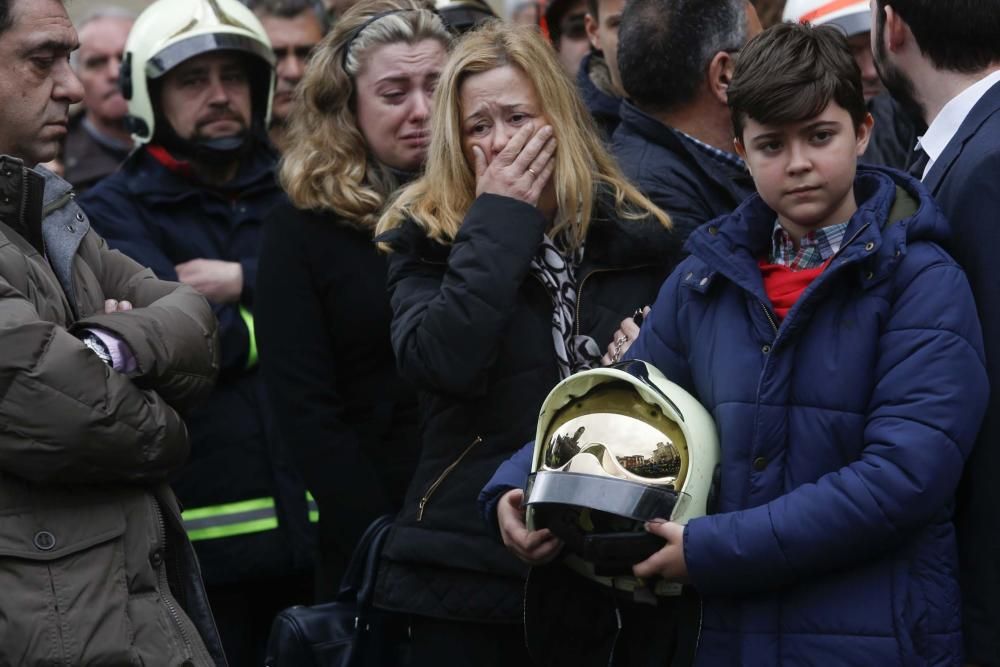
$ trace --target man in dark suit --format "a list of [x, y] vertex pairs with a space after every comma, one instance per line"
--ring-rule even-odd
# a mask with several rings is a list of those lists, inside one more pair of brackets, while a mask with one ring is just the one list
[[621, 82], [628, 99], [620, 107], [621, 121], [613, 137], [613, 151], [624, 172], [642, 192], [671, 216], [678, 249], [697, 226], [732, 210], [754, 191], [753, 183], [741, 159], [733, 151], [733, 128], [726, 93], [734, 64], [733, 55], [761, 29], [753, 6], [746, 0], [629, 0], [622, 15], [617, 52]]
[[873, 19], [872, 46], [881, 77], [898, 102], [923, 116], [929, 128], [919, 140], [918, 160], [911, 169], [932, 192], [952, 225], [951, 253], [965, 268], [976, 298], [986, 346], [987, 368], [992, 389], [988, 412], [969, 462], [956, 507], [963, 586], [963, 617], [967, 663], [1000, 666], [1000, 484], [997, 479], [1000, 474], [1000, 277], [995, 256], [1000, 246], [1000, 22], [1000, 0], [976, 0], [945, 2], [938, 0], [876, 0], [872, 3]]

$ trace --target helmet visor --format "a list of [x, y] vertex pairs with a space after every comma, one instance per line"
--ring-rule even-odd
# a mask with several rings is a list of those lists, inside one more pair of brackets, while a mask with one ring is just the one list
[[157, 79], [187, 60], [208, 52], [221, 51], [236, 51], [259, 57], [270, 66], [274, 65], [275, 59], [273, 51], [260, 41], [245, 35], [226, 33], [204, 33], [182, 40], [168, 46], [149, 59], [146, 66], [146, 76], [150, 79]]
[[625, 480], [654, 484], [680, 490], [687, 472], [688, 460], [686, 441], [679, 425], [664, 414], [659, 407], [644, 400], [625, 382], [600, 386], [564, 407], [555, 418], [542, 446], [540, 470], [544, 470], [603, 475]]

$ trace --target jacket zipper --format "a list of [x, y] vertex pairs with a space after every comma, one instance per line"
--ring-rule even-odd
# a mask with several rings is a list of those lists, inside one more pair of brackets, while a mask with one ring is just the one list
[[767, 307], [762, 301], [758, 300], [758, 303], [763, 311], [773, 329], [776, 335], [778, 331], [778, 327], [772, 316], [770, 311]]
[[193, 654], [190, 638], [175, 605], [168, 594], [169, 588], [168, 578], [166, 574], [167, 558], [166, 552], [167, 546], [167, 534], [165, 520], [158, 500], [154, 499], [151, 500], [158, 523], [161, 549], [163, 553], [163, 559], [158, 570], [158, 577], [160, 581], [160, 597], [167, 608], [175, 624], [179, 630], [185, 645], [186, 658], [191, 658]]
[[702, 634], [704, 605], [703, 598], [699, 593], [699, 619], [693, 656], [692, 657], [692, 664], [696, 661], [697, 656], [700, 645], [700, 641]]
[[477, 436], [470, 445], [468, 445], [458, 458], [454, 461], [438, 476], [419, 501], [417, 519], [418, 523], [422, 520], [427, 503], [436, 490], [476, 445], [482, 442], [482, 436]]

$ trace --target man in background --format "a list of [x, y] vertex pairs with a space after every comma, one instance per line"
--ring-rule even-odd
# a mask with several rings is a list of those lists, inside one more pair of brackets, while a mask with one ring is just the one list
[[577, 83], [582, 97], [605, 139], [609, 141], [619, 123], [619, 109], [623, 93], [617, 64], [618, 30], [626, 0], [587, 0], [587, 12], [584, 19], [585, 30], [592, 49], [583, 59], [577, 78]]
[[903, 107], [922, 117], [929, 129], [919, 138], [918, 158], [910, 171], [925, 182], [952, 227], [948, 249], [966, 272], [976, 300], [983, 331], [988, 379], [992, 388], [986, 416], [966, 468], [955, 509], [963, 603], [962, 618], [967, 664], [1000, 665], [1000, 485], [996, 479], [1000, 473], [1000, 274], [996, 266], [996, 249], [1000, 243], [1000, 20], [1000, 0], [978, 0], [960, 3], [937, 0], [873, 0], [871, 4], [875, 63], [886, 87]]
[[623, 87], [628, 99], [621, 105], [621, 123], [614, 134], [613, 151], [625, 173], [642, 192], [671, 216], [679, 255], [683, 242], [697, 226], [735, 209], [755, 188], [742, 160], [734, 153], [733, 130], [726, 92], [734, 69], [734, 54], [761, 28], [753, 6], [745, 0], [628, 0], [619, 30], [618, 63]]
[[294, 91], [304, 74], [311, 52], [324, 35], [324, 26], [316, 4], [310, 0], [248, 0], [247, 5], [256, 14], [264, 28], [271, 43], [275, 56], [276, 81], [269, 134], [272, 143], [279, 152], [283, 152], [287, 125], [292, 106]]
[[131, 134], [126, 125], [127, 104], [119, 88], [119, 76], [126, 40], [134, 22], [135, 15], [124, 8], [109, 6], [92, 11], [77, 25], [80, 43], [80, 49], [71, 56], [77, 75], [84, 86], [83, 111], [72, 119], [62, 154], [65, 177], [78, 192], [83, 192], [117, 169], [132, 148]]

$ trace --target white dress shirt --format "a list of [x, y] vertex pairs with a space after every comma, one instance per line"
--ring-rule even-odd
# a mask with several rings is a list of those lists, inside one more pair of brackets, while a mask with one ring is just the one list
[[918, 138], [918, 148], [923, 149], [930, 158], [920, 178], [925, 179], [935, 162], [941, 155], [971, 111], [985, 94], [1000, 80], [1000, 70], [997, 70], [969, 87], [949, 101], [931, 123], [925, 134]]

